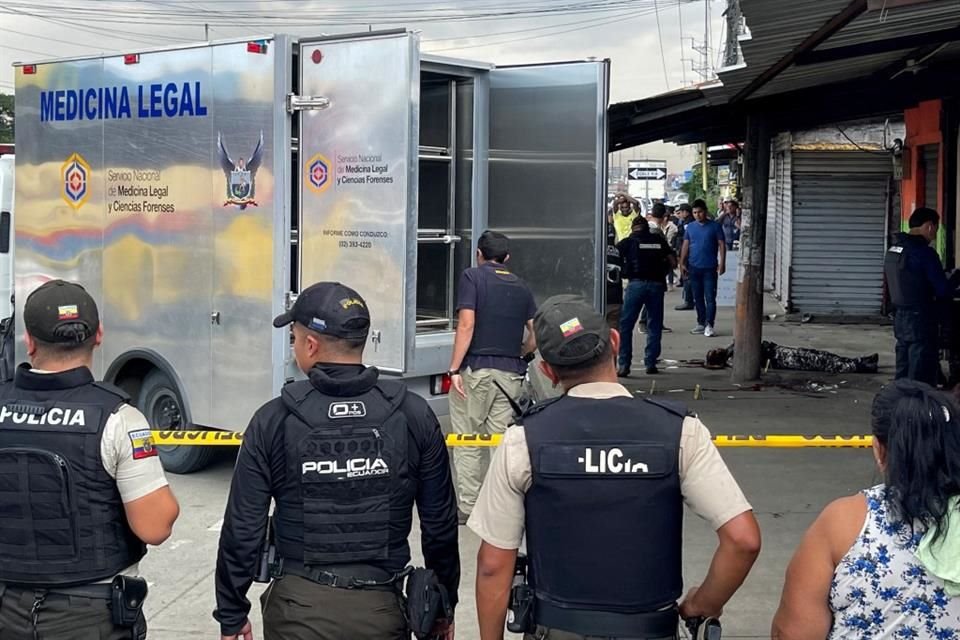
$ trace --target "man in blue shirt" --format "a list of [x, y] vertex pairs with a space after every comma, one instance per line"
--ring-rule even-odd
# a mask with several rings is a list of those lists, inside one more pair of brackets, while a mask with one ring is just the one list
[[702, 334], [709, 338], [715, 335], [716, 301], [718, 277], [725, 272], [726, 246], [724, 235], [721, 226], [707, 217], [707, 204], [701, 199], [696, 199], [693, 204], [694, 222], [686, 226], [681, 253], [681, 269], [690, 282], [697, 314], [697, 325], [690, 333], [695, 334]]
[[930, 245], [936, 239], [939, 228], [939, 214], [930, 208], [917, 208], [909, 219], [909, 233], [895, 233], [894, 243], [887, 251], [884, 264], [884, 272], [891, 299], [896, 308], [894, 331], [896, 339], [896, 378], [909, 378], [936, 386], [939, 372], [938, 333], [938, 304], [949, 296], [952, 288], [943, 270], [938, 254]]

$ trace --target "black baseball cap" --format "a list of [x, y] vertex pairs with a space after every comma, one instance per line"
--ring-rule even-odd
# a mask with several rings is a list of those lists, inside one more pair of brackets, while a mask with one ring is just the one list
[[300, 293], [291, 309], [273, 319], [273, 326], [279, 328], [296, 322], [317, 333], [348, 339], [366, 338], [370, 325], [370, 317], [366, 302], [355, 290], [338, 282], [322, 282], [312, 285]]
[[95, 335], [100, 325], [99, 315], [96, 303], [86, 290], [79, 284], [57, 279], [46, 282], [31, 293], [25, 303], [23, 314], [26, 331], [35, 338], [43, 342], [60, 344], [81, 343]]
[[587, 362], [602, 353], [610, 341], [610, 329], [605, 319], [597, 312], [580, 296], [566, 294], [552, 297], [541, 305], [534, 318], [534, 329], [537, 345], [542, 358], [549, 364], [563, 366], [571, 366]]

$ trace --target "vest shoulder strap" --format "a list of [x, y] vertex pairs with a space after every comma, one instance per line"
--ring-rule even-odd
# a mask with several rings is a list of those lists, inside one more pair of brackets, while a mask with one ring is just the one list
[[689, 417], [696, 417], [696, 414], [689, 409], [685, 404], [674, 401], [646, 398], [641, 399], [647, 403], [651, 404], [682, 418]]
[[297, 406], [304, 401], [314, 388], [308, 380], [301, 380], [284, 385], [280, 394], [288, 401], [284, 404]]
[[396, 411], [399, 408], [404, 405], [404, 401], [407, 391], [407, 386], [397, 381], [379, 379], [376, 386], [387, 401], [392, 411]]
[[566, 395], [563, 395], [548, 399], [533, 405], [528, 408], [519, 416], [515, 420], [515, 424], [519, 425], [523, 425], [525, 419], [540, 413], [550, 406], [562, 399]]
[[118, 401], [117, 405], [114, 407], [113, 412], [117, 411], [122, 404], [131, 404], [131, 396], [124, 390], [110, 383], [99, 381], [91, 383], [93, 386], [103, 391], [116, 397]]

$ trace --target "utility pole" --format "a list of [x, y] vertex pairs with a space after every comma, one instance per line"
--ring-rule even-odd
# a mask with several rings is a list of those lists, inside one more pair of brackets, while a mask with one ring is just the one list
[[728, 8], [725, 13], [727, 24], [727, 31], [724, 56], [724, 66], [733, 66], [739, 63], [738, 37], [740, 30], [741, 19], [740, 0], [729, 0]]
[[712, 78], [711, 34], [712, 29], [711, 18], [711, 0], [705, 0], [705, 36], [704, 59], [704, 66], [706, 73], [706, 77], [708, 81]]
[[767, 122], [760, 116], [749, 115], [747, 121], [743, 186], [743, 205], [740, 244], [740, 262], [737, 277], [737, 289], [734, 340], [735, 347], [732, 380], [738, 383], [758, 380], [762, 369], [761, 352], [763, 309], [763, 285], [766, 224], [771, 145], [770, 133]]

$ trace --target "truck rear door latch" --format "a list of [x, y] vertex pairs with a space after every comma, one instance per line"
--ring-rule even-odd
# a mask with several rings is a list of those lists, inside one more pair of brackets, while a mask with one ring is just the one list
[[287, 95], [286, 106], [288, 113], [294, 113], [298, 111], [309, 110], [322, 110], [327, 108], [331, 105], [329, 99], [321, 96], [299, 96], [292, 93]]

